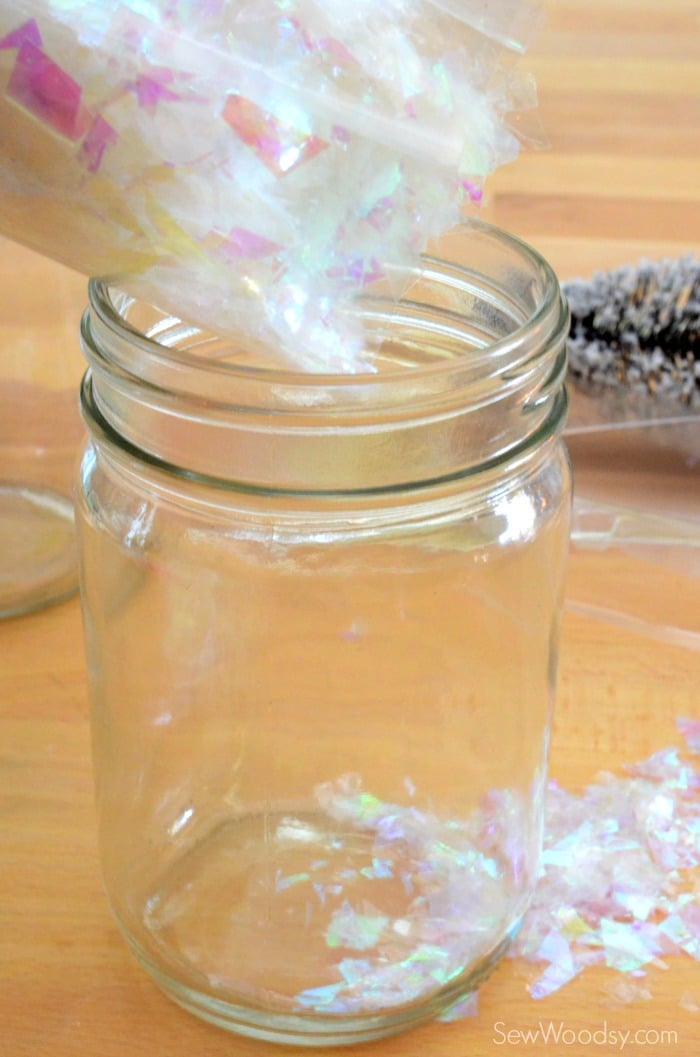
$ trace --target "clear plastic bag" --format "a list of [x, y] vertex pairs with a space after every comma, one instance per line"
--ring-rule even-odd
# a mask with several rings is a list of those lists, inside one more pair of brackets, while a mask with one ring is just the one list
[[571, 387], [572, 410], [566, 435], [574, 469], [575, 492], [567, 598], [568, 608], [684, 647], [700, 650], [700, 411], [687, 407], [660, 407], [650, 397], [643, 408], [641, 398], [635, 402], [646, 418], [631, 418], [630, 403], [620, 393], [588, 394]]

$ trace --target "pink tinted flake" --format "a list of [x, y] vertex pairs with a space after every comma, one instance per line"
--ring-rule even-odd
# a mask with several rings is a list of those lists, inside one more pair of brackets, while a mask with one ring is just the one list
[[677, 725], [678, 729], [686, 741], [688, 747], [691, 752], [700, 753], [700, 719], [682, 717], [677, 720]]
[[380, 199], [367, 215], [367, 220], [376, 231], [385, 231], [389, 229], [392, 221], [395, 207], [393, 199], [387, 196]]
[[466, 180], [462, 180], [462, 187], [464, 191], [466, 191], [471, 201], [478, 204], [483, 200], [483, 189], [477, 184], [465, 179]]
[[276, 176], [281, 177], [317, 155], [329, 146], [327, 142], [277, 119], [251, 101], [237, 94], [228, 95], [223, 111], [223, 117], [243, 142], [253, 150], [263, 164]]
[[102, 163], [103, 157], [107, 148], [116, 144], [118, 137], [116, 132], [103, 117], [98, 116], [94, 121], [87, 134], [79, 152], [79, 159], [89, 172], [94, 173], [98, 171]]
[[346, 146], [350, 144], [352, 140], [352, 135], [348, 129], [340, 125], [334, 125], [331, 131], [332, 139], [336, 142]]
[[350, 67], [357, 67], [360, 65], [358, 61], [341, 40], [330, 37], [318, 40], [317, 45], [318, 51], [328, 56], [333, 62]]
[[327, 270], [328, 277], [334, 280], [348, 280], [355, 286], [366, 286], [383, 278], [385, 273], [379, 261], [374, 257], [370, 259], [355, 258], [333, 266]]
[[16, 29], [12, 31], [0, 40], [0, 50], [14, 49], [18, 49], [24, 44], [28, 43], [33, 45], [38, 48], [41, 48], [42, 42], [40, 31], [36, 22], [34, 19], [30, 19]]
[[222, 248], [227, 256], [254, 259], [261, 259], [277, 253], [281, 248], [278, 244], [244, 228], [232, 228], [230, 233]]
[[172, 72], [166, 68], [150, 70], [148, 74], [139, 75], [136, 80], [131, 86], [136, 93], [140, 107], [154, 112], [159, 102], [179, 100], [180, 96], [171, 90], [168, 86], [174, 79]]
[[54, 62], [39, 48], [29, 41], [25, 41], [20, 47], [7, 88], [7, 95], [41, 121], [71, 140], [78, 140], [84, 135], [91, 116], [81, 103], [81, 88], [73, 78]]

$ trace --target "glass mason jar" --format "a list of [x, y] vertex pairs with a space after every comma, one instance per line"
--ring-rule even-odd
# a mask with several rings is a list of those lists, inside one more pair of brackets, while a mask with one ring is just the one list
[[241, 363], [229, 344], [93, 282], [82, 338], [89, 363], [81, 398], [91, 438], [83, 458], [78, 515], [101, 849], [107, 891], [118, 921], [139, 960], [174, 1000], [206, 1019], [242, 1033], [285, 1042], [331, 1044], [376, 1038], [433, 1017], [478, 985], [517, 930], [536, 881], [569, 515], [570, 472], [562, 441], [567, 313], [553, 272], [534, 251], [497, 229], [471, 222], [404, 279], [405, 297], [398, 302], [374, 292], [359, 307], [372, 373], [316, 375]]

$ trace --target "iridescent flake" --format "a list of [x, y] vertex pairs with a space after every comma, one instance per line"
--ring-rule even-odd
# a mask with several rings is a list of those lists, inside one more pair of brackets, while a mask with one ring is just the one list
[[67, 72], [58, 65], [39, 47], [26, 38], [19, 49], [6, 91], [7, 96], [31, 113], [39, 120], [71, 140], [80, 140], [85, 133], [91, 120], [89, 113], [82, 104], [82, 94], [80, 86]]
[[297, 885], [302, 884], [310, 880], [310, 874], [303, 872], [285, 876], [278, 870], [276, 875], [275, 884], [275, 888], [276, 892], [280, 892]]
[[466, 1018], [478, 1016], [478, 992], [473, 992], [451, 1006], [442, 1014], [437, 1018], [440, 1022], [449, 1023]]
[[[496, 823], [505, 844], [523, 833], [523, 796], [510, 790], [462, 819], [444, 818], [416, 806], [383, 800], [365, 789], [359, 774], [346, 774], [315, 787], [316, 800], [339, 832], [355, 834], [349, 846], [366, 849], [371, 859], [366, 865], [340, 865], [332, 874], [333, 885], [313, 881], [314, 893], [330, 915], [324, 936], [329, 950], [365, 952], [363, 959], [343, 957], [332, 967], [338, 979], [296, 995], [301, 1008], [344, 1014], [377, 1011], [437, 995], [444, 986], [469, 971], [487, 953], [505, 941], [515, 926], [510, 867], [504, 860], [497, 864], [491, 822]], [[403, 784], [412, 800], [420, 794], [414, 782], [409, 779]], [[481, 847], [482, 835], [487, 834], [488, 850]], [[498, 820], [490, 818], [492, 809], [498, 812]]]
[[252, 259], [262, 259], [272, 256], [281, 250], [280, 245], [245, 228], [237, 227], [231, 229], [228, 237], [220, 247], [227, 256]]
[[361, 983], [371, 969], [371, 962], [365, 959], [356, 959], [346, 958], [340, 962], [338, 968], [346, 984], [354, 985]]
[[346, 985], [343, 981], [338, 983], [307, 989], [296, 996], [296, 1002], [303, 1008], [308, 1008], [318, 1012], [325, 1011], [334, 1011], [334, 1007], [339, 994], [345, 989]]
[[331, 948], [343, 947], [352, 950], [368, 950], [375, 946], [389, 922], [389, 918], [367, 903], [363, 904], [361, 910], [355, 910], [347, 900], [334, 913], [326, 933], [326, 943]]
[[42, 48], [42, 40], [39, 28], [37, 23], [34, 19], [30, 19], [16, 29], [12, 31], [0, 40], [0, 50], [17, 49], [21, 48], [25, 44], [30, 44], [38, 48]]
[[329, 147], [329, 143], [313, 135], [276, 118], [253, 102], [236, 93], [227, 97], [222, 116], [245, 144], [250, 147], [270, 172], [280, 178], [314, 157]]
[[367, 286], [383, 278], [385, 272], [378, 260], [374, 257], [368, 260], [364, 258], [355, 258], [331, 267], [327, 273], [328, 277], [341, 282], [346, 282], [349, 287], [360, 288]]
[[691, 992], [684, 992], [679, 999], [679, 1006], [686, 1011], [692, 1013], [696, 1013], [700, 1012], [700, 1006]]
[[689, 751], [696, 753], [700, 753], [700, 719], [694, 719], [684, 717], [677, 719], [677, 728], [686, 741]]
[[[395, 296], [403, 294], [398, 276], [415, 265], [430, 240], [460, 222], [464, 198], [480, 194], [460, 182], [512, 159], [518, 151], [513, 110], [534, 104], [529, 78], [516, 75], [502, 36], [483, 37], [490, 15], [471, 29], [456, 1], [437, 12], [423, 0], [362, 2], [287, 0], [114, 0], [106, 3], [50, 0], [44, 4], [2, 4], [3, 91], [39, 121], [26, 134], [37, 137], [36, 149], [25, 151], [35, 169], [28, 182], [17, 157], [2, 157], [5, 174], [43, 196], [45, 209], [25, 211], [38, 227], [28, 240], [50, 253], [70, 251], [70, 264], [80, 269], [94, 259], [96, 242], [106, 273], [118, 275], [123, 289], [228, 337], [270, 363], [293, 362], [297, 368], [347, 373], [373, 369], [357, 314], [345, 310], [365, 286], [383, 275]], [[52, 227], [32, 218], [81, 200], [81, 236], [68, 247], [54, 245]], [[256, 246], [222, 245], [232, 227], [244, 229], [281, 245], [279, 252]], [[40, 137], [47, 132], [69, 140], [52, 150], [41, 149]], [[152, 204], [172, 219], [166, 238]]]
[[[646, 976], [653, 966], [663, 967], [666, 955], [688, 955], [700, 960], [700, 910], [697, 905], [698, 869], [700, 865], [700, 806], [697, 795], [700, 778], [695, 763], [684, 759], [676, 747], [654, 753], [646, 760], [626, 768], [627, 778], [603, 773], [579, 798], [549, 783], [542, 872], [532, 905], [511, 955], [546, 967], [530, 985], [531, 996], [543, 999], [590, 965], [603, 964], [633, 978]], [[680, 720], [677, 726], [691, 749], [697, 747], [698, 725], [694, 720]]]
[[461, 182], [461, 188], [467, 195], [470, 201], [476, 204], [480, 204], [483, 200], [484, 194], [482, 186], [477, 182], [464, 178]]
[[646, 1001], [652, 999], [652, 993], [641, 984], [635, 983], [634, 978], [615, 979], [604, 986], [604, 990], [608, 998], [605, 1003], [613, 1008], [639, 1001]]
[[369, 879], [383, 879], [393, 877], [393, 871], [391, 861], [379, 859], [375, 857], [371, 866], [362, 868], [360, 872], [363, 876]]
[[356, 67], [360, 65], [357, 59], [349, 50], [343, 42], [331, 37], [316, 40], [315, 46], [318, 52], [328, 57], [328, 58], [335, 67], [339, 66]]
[[93, 122], [81, 146], [78, 157], [90, 173], [96, 173], [101, 166], [104, 155], [108, 148], [116, 144], [118, 137], [116, 132], [102, 116], [98, 116]]
[[162, 67], [158, 68], [152, 67], [147, 72], [138, 76], [128, 87], [135, 92], [140, 106], [151, 113], [155, 113], [157, 105], [161, 102], [172, 102], [180, 100], [180, 96], [169, 87], [174, 81], [174, 74], [167, 68]]

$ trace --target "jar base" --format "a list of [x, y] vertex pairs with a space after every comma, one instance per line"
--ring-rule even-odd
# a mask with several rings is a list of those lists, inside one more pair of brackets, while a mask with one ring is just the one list
[[524, 906], [508, 889], [494, 859], [479, 849], [472, 826], [408, 806], [384, 803], [359, 791], [352, 797], [350, 776], [323, 787], [329, 811], [291, 809], [251, 814], [223, 821], [171, 862], [165, 872], [151, 882], [134, 935], [123, 920], [124, 930], [140, 961], [174, 1000], [198, 1015], [236, 1032], [297, 1044], [341, 1044], [378, 1038], [433, 1018], [472, 991], [504, 951], [518, 924]]
[[9, 617], [23, 614], [66, 599], [75, 593], [78, 585], [77, 556], [74, 528], [73, 505], [69, 499], [48, 488], [3, 482], [0, 486], [0, 617]]
[[328, 1016], [272, 1013], [268, 1010], [244, 1007], [195, 990], [163, 972], [125, 931], [126, 939], [138, 961], [168, 998], [196, 1017], [234, 1034], [283, 1045], [311, 1047], [332, 1046], [346, 1046], [374, 1041], [408, 1031], [435, 1020], [480, 987], [491, 974], [512, 943], [520, 928], [522, 918], [510, 930], [500, 943], [455, 980], [426, 1001], [369, 1016]]

